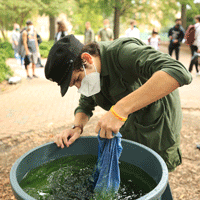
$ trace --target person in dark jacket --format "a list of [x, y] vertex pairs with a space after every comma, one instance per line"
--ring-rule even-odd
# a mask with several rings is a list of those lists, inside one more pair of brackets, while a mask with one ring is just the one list
[[61, 88], [61, 93], [63, 97], [66, 93], [69, 87], [76, 86], [81, 94], [78, 107], [75, 110], [75, 115], [74, 126], [70, 129], [65, 130], [56, 136], [55, 142], [58, 147], [64, 148], [64, 144], [68, 147], [77, 139], [78, 139], [83, 131], [86, 124], [93, 115], [93, 111], [97, 105], [108, 111], [98, 121], [95, 130], [97, 134], [100, 131], [100, 137], [110, 139], [113, 137], [112, 133], [121, 133], [123, 138], [138, 142], [147, 146], [155, 151], [162, 156], [166, 163], [169, 171], [173, 171], [177, 166], [181, 164], [180, 133], [182, 122], [182, 114], [178, 87], [191, 83], [192, 77], [186, 68], [179, 62], [173, 59], [167, 54], [162, 53], [147, 45], [138, 39], [126, 37], [110, 41], [95, 43], [91, 43], [85, 46], [76, 39], [72, 34], [62, 39], [53, 46], [49, 53], [45, 68], [45, 74], [46, 78], [57, 83]]
[[185, 34], [185, 31], [181, 25], [182, 24], [181, 19], [176, 19], [175, 24], [176, 22], [176, 25], [170, 29], [168, 33], [168, 37], [170, 38], [169, 51], [169, 55], [172, 56], [173, 50], [175, 50], [176, 58], [176, 60], [179, 60], [179, 54], [180, 46]]
[[194, 26], [195, 26], [195, 36], [193, 44], [190, 45], [190, 46], [192, 57], [189, 67], [189, 72], [192, 72], [193, 66], [194, 64], [196, 68], [196, 76], [200, 76], [199, 67], [198, 59], [200, 51], [200, 15], [196, 15], [198, 16], [195, 16], [195, 20], [196, 22]]

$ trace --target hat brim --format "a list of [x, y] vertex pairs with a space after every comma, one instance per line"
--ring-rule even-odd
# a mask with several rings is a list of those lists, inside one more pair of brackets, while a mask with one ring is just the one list
[[65, 77], [66, 77], [65, 81], [62, 81], [64, 82], [60, 85], [61, 89], [61, 93], [62, 97], [65, 95], [68, 90], [72, 75], [73, 67], [71, 66], [68, 72]]

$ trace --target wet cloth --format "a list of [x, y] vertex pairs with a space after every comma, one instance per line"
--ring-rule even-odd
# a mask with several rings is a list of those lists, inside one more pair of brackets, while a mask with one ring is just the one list
[[98, 147], [98, 158], [94, 171], [93, 178], [95, 197], [96, 195], [97, 199], [102, 199], [107, 198], [112, 196], [118, 191], [120, 184], [120, 177], [119, 160], [122, 150], [121, 139], [122, 135], [118, 132], [113, 139], [106, 139], [102, 138], [98, 135], [99, 146]]

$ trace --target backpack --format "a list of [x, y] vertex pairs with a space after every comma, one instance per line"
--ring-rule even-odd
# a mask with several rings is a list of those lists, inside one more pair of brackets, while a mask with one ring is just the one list
[[40, 35], [38, 33], [37, 36], [38, 45], [42, 43], [42, 40]]
[[20, 56], [23, 57], [24, 57], [26, 53], [25, 50], [23, 43], [22, 35], [24, 30], [27, 30], [24, 28], [20, 33], [20, 35], [18, 45], [17, 51]]
[[188, 45], [192, 45], [194, 43], [195, 37], [195, 26], [194, 25], [190, 25], [186, 31], [185, 34], [185, 38], [184, 36], [185, 40], [185, 43]]

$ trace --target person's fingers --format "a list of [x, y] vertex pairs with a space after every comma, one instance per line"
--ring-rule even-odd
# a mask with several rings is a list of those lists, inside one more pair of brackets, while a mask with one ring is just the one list
[[101, 127], [100, 134], [101, 139], [102, 138], [106, 138], [106, 133], [105, 129]]
[[57, 135], [55, 141], [55, 142], [58, 148], [59, 147], [64, 148], [64, 147], [61, 135]]
[[65, 145], [67, 146], [69, 135], [70, 137], [70, 133], [68, 134], [63, 135], [63, 138], [62, 139]]
[[74, 133], [72, 137], [68, 140], [67, 144], [67, 148], [68, 147], [77, 140], [80, 136], [80, 134], [78, 133]]
[[54, 143], [56, 143], [58, 147], [64, 148], [64, 143], [66, 146], [68, 139], [68, 138], [70, 134], [70, 130], [68, 129], [61, 132], [61, 133], [55, 136]]
[[108, 139], [112, 139], [114, 137], [111, 130], [109, 129], [107, 129], [106, 132], [106, 138]]
[[113, 127], [112, 130], [113, 133], [117, 134], [119, 131], [120, 130], [116, 127]]
[[98, 134], [101, 127], [99, 124], [100, 123], [98, 123], [95, 129], [95, 132]]

